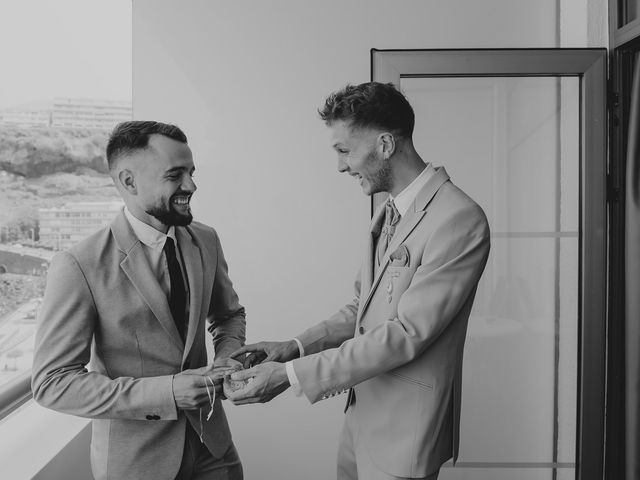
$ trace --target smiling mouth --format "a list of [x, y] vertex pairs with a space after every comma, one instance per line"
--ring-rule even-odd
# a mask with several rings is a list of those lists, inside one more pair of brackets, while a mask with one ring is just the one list
[[179, 195], [172, 197], [171, 203], [182, 207], [187, 206], [189, 206], [190, 199], [190, 195]]

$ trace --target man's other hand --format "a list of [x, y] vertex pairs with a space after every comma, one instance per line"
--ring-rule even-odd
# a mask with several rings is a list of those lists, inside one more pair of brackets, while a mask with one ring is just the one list
[[214, 380], [213, 366], [209, 365], [196, 369], [185, 370], [179, 373], [174, 375], [172, 385], [175, 402], [178, 409], [183, 410], [194, 410], [200, 408], [210, 407], [210, 396], [215, 388], [207, 378]]
[[283, 363], [299, 357], [300, 353], [298, 346], [295, 340], [280, 342], [260, 342], [253, 344], [246, 345], [233, 352], [230, 357], [236, 358], [248, 353], [243, 363], [245, 368], [249, 368], [267, 362], [279, 362]]
[[284, 364], [275, 362], [265, 362], [252, 368], [232, 373], [230, 379], [238, 381], [242, 381], [249, 380], [247, 386], [239, 390], [232, 392], [228, 392], [228, 399], [236, 405], [240, 405], [254, 403], [266, 403], [287, 389], [290, 385]]

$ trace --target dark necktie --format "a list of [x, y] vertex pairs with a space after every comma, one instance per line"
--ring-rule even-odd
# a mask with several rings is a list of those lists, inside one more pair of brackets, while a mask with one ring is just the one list
[[394, 203], [391, 199], [388, 199], [385, 206], [385, 219], [377, 245], [376, 252], [377, 265], [381, 265], [380, 264], [395, 232], [396, 225], [400, 220], [400, 215]]
[[169, 305], [176, 327], [184, 341], [186, 301], [186, 291], [180, 266], [177, 257], [173, 239], [168, 236], [163, 249], [166, 257], [169, 272], [170, 282], [170, 290]]

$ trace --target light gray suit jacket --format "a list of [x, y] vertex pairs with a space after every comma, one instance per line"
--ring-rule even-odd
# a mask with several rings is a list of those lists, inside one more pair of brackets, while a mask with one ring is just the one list
[[[171, 315], [167, 299], [150, 268], [142, 245], [122, 212], [109, 225], [65, 252], [57, 254], [50, 265], [44, 299], [39, 312], [33, 365], [32, 388], [35, 400], [44, 406], [63, 412], [93, 419], [91, 454], [92, 470], [97, 479], [121, 480], [126, 479], [173, 479], [180, 467], [185, 437], [185, 422], [189, 421], [196, 431], [200, 431], [199, 411], [177, 411], [172, 391], [172, 376], [182, 370], [206, 365], [205, 327], [212, 333], [217, 357], [222, 358], [241, 346], [245, 339], [245, 314], [231, 283], [218, 236], [212, 228], [196, 222], [188, 227], [176, 227], [177, 241], [183, 256], [190, 294], [188, 328], [185, 342], [181, 339]], [[203, 417], [204, 441], [214, 456], [221, 457], [231, 445], [231, 436], [222, 405], [218, 399], [212, 419], [206, 423], [206, 411]]]
[[376, 274], [374, 268], [376, 235], [384, 219], [384, 204], [374, 215], [364, 261], [355, 283], [355, 299], [332, 317], [298, 336], [309, 355], [292, 362], [304, 393], [312, 403], [354, 387], [355, 405], [351, 414], [355, 415], [361, 440], [380, 470], [399, 477], [421, 477], [434, 473], [448, 458], [457, 457], [463, 348], [469, 316], [478, 283], [486, 263], [490, 245], [488, 224], [482, 209], [451, 182], [445, 170], [440, 167], [418, 194], [412, 206], [402, 218]]

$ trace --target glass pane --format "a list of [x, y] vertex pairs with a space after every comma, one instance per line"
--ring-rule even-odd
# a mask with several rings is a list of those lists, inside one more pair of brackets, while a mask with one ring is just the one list
[[108, 133], [118, 121], [131, 120], [131, 2], [124, 0], [108, 2], [86, 2], [74, 0], [24, 2], [17, 0], [3, 2], [0, 8], [0, 18], [11, 18], [0, 30], [0, 41], [5, 68], [0, 82], [0, 393], [13, 380], [31, 370], [37, 313], [44, 288], [49, 261], [58, 250], [66, 249], [107, 223], [121, 206], [121, 201], [107, 172], [104, 155]]
[[440, 479], [529, 479], [573, 478], [576, 446], [579, 235], [579, 82], [577, 77], [537, 77], [451, 78], [402, 78], [401, 87], [416, 111], [415, 145], [423, 159], [446, 168], [452, 180], [480, 204], [486, 212], [492, 231], [491, 255], [478, 290], [468, 329], [463, 370], [463, 397], [461, 419], [460, 468], [444, 467]]
[[620, 28], [631, 22], [638, 19], [638, 12], [640, 9], [640, 0], [618, 0], [618, 28]]

